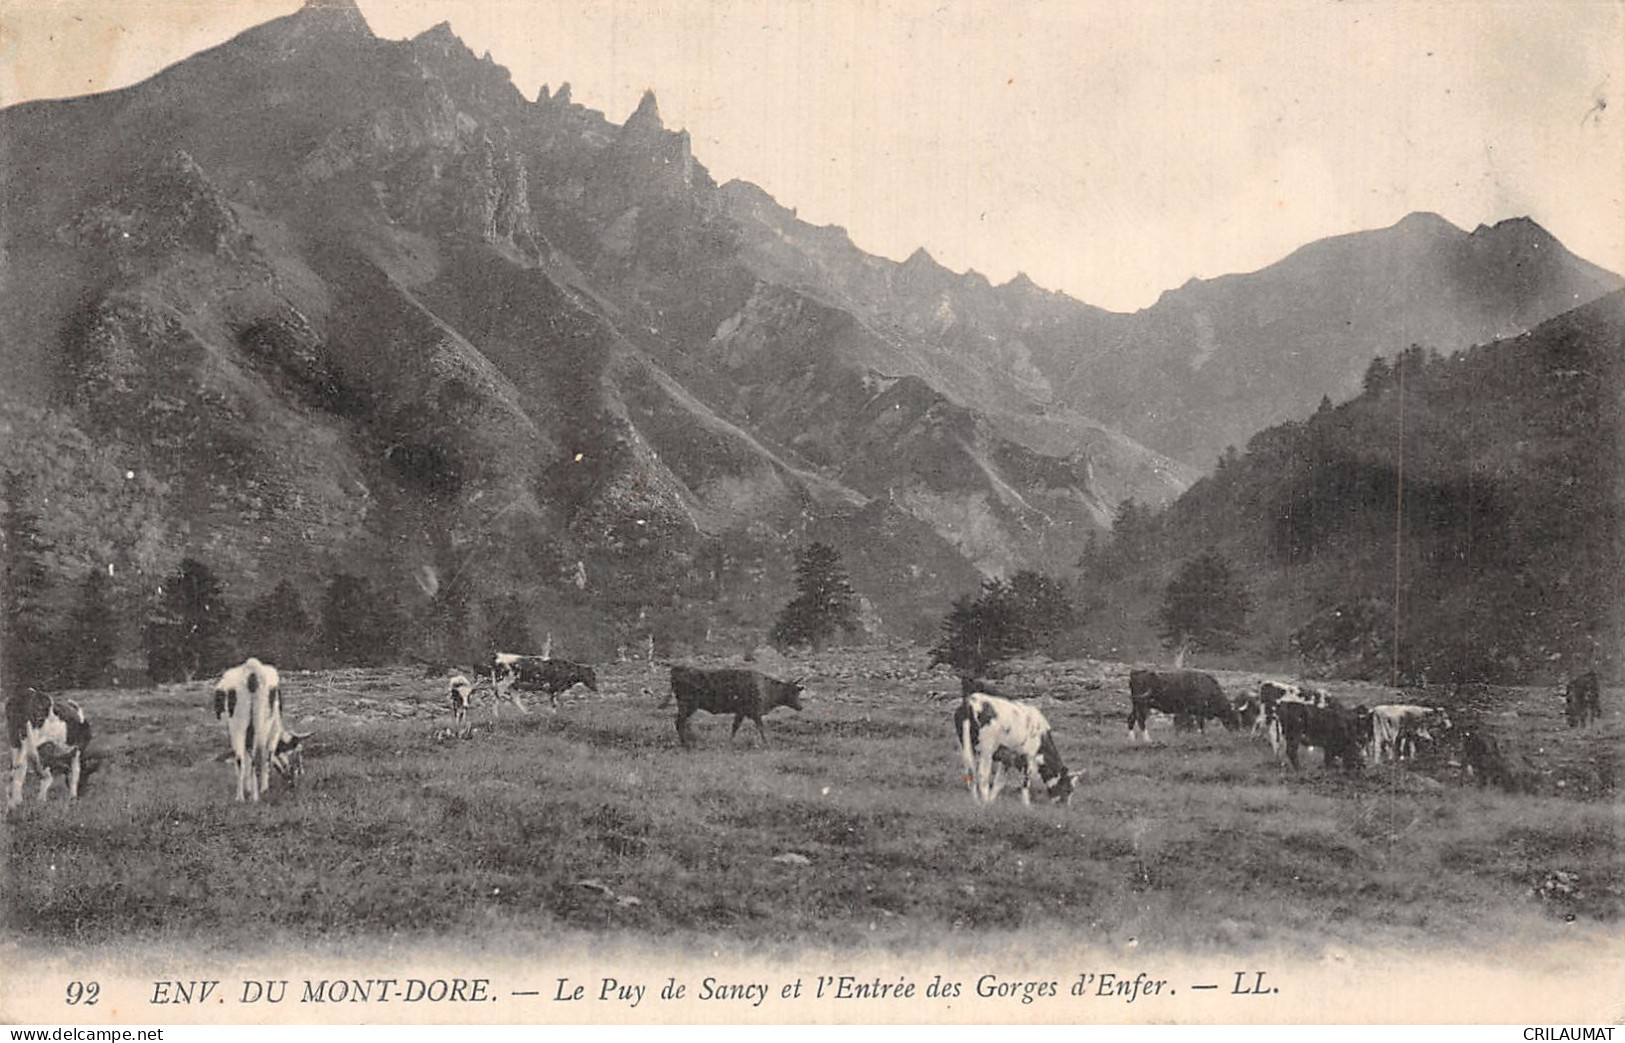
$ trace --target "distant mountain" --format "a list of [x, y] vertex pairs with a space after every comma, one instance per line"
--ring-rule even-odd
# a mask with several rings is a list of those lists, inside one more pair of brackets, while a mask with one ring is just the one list
[[1617, 675], [1625, 630], [1625, 291], [1617, 291], [1511, 338], [1443, 357], [1411, 350], [1353, 401], [1256, 434], [1240, 454], [1197, 483], [1159, 517], [1141, 522], [1093, 559], [1089, 584], [1134, 623], [1112, 636], [1145, 643], [1156, 597], [1182, 561], [1205, 549], [1217, 550], [1239, 567], [1254, 594], [1253, 651], [1282, 659], [1299, 656], [1312, 671], [1387, 680], [1396, 663], [1404, 680], [1546, 680], [1596, 667]]
[[1042, 410], [1050, 423], [1079, 430], [1111, 430], [1196, 468], [1209, 468], [1226, 446], [1240, 446], [1258, 429], [1310, 414], [1324, 395], [1340, 401], [1357, 393], [1370, 360], [1418, 345], [1444, 352], [1518, 333], [1624, 285], [1620, 277], [1576, 257], [1538, 225], [1520, 217], [1467, 233], [1434, 214], [1412, 214], [1391, 228], [1318, 240], [1259, 272], [1189, 282], [1136, 314], [1111, 313], [1041, 289], [1023, 276], [997, 287], [975, 272], [959, 275], [941, 267], [922, 249], [900, 264], [862, 253], [839, 227], [811, 227], [754, 186], [732, 181], [721, 192], [741, 227], [747, 261], [766, 277], [842, 307], [913, 351], [937, 385], [976, 395], [992, 413]]
[[572, 101], [568, 85], [524, 99], [499, 65], [471, 53], [444, 24], [407, 41], [380, 41], [348, 0], [314, 0], [298, 13], [266, 23], [122, 91], [0, 110], [0, 366], [0, 428], [52, 540], [63, 584], [79, 569], [109, 567], [126, 617], [138, 620], [161, 578], [188, 552], [216, 568], [240, 603], [293, 576], [315, 591], [339, 570], [375, 580], [449, 651], [520, 598], [531, 630], [606, 648], [650, 634], [682, 643], [716, 632], [755, 642], [787, 596], [792, 549], [815, 537], [837, 543], [883, 630], [925, 636], [953, 598], [993, 572], [1068, 564], [1125, 495], [1162, 503], [1194, 475], [1100, 426], [1009, 396], [992, 382], [750, 263], [739, 225], [683, 133], [665, 129], [652, 93], [621, 126]]
[[1518, 218], [1466, 233], [1436, 215], [1415, 213], [1388, 229], [1340, 236], [1310, 244], [1259, 272], [1188, 283], [1093, 339], [1034, 359], [1056, 387], [1057, 397], [1159, 450], [1191, 463], [1209, 466], [1225, 446], [1240, 446], [1263, 426], [1308, 415], [1324, 394], [1340, 401], [1358, 392], [1362, 376], [1374, 356], [1392, 356], [1413, 344], [1444, 352], [1519, 333], [1622, 286], [1622, 279], [1574, 256], [1535, 222]]

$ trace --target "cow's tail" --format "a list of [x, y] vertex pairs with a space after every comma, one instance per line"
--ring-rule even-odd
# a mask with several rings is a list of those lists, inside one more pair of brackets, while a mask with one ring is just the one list
[[976, 771], [977, 767], [975, 720], [974, 714], [967, 712], [960, 718], [958, 739], [964, 774], [963, 779], [973, 794], [977, 793]]

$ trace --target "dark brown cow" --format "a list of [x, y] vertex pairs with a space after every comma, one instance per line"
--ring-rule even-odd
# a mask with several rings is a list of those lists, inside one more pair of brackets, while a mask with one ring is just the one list
[[1215, 718], [1223, 722], [1228, 730], [1239, 728], [1239, 713], [1224, 694], [1216, 679], [1203, 672], [1186, 670], [1164, 671], [1137, 669], [1131, 672], [1129, 680], [1131, 703], [1128, 726], [1132, 736], [1147, 741], [1146, 727], [1149, 711], [1154, 709], [1171, 716], [1194, 718], [1199, 728], [1204, 731], [1206, 719]]
[[1323, 751], [1325, 768], [1330, 769], [1336, 760], [1340, 760], [1346, 771], [1355, 771], [1363, 766], [1363, 750], [1369, 745], [1371, 737], [1371, 712], [1363, 707], [1348, 709], [1337, 705], [1317, 706], [1290, 699], [1282, 699], [1275, 704], [1288, 760], [1294, 769], [1299, 768], [1298, 749], [1303, 746], [1319, 747]]
[[748, 717], [756, 724], [763, 744], [768, 744], [762, 717], [777, 706], [786, 706], [798, 712], [802, 710], [800, 696], [804, 690], [799, 682], [784, 682], [747, 668], [720, 668], [710, 669], [678, 665], [671, 668], [671, 695], [659, 705], [664, 708], [674, 696], [678, 703], [676, 726], [681, 741], [686, 747], [693, 740], [688, 720], [697, 711], [735, 715], [729, 741], [734, 739], [743, 721]]
[[1589, 671], [1569, 681], [1565, 687], [1564, 694], [1566, 719], [1571, 728], [1584, 727], [1590, 723], [1601, 718], [1600, 693], [1600, 682], [1596, 671]]
[[1468, 773], [1474, 777], [1480, 788], [1492, 783], [1510, 793], [1535, 793], [1535, 772], [1513, 743], [1494, 734], [1480, 725], [1468, 727], [1464, 736], [1462, 762]]

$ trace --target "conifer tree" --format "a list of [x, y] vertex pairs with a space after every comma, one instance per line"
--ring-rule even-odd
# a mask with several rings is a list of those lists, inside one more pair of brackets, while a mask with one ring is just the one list
[[0, 685], [7, 694], [31, 687], [44, 688], [53, 686], [48, 597], [51, 582], [45, 561], [51, 546], [43, 535], [37, 513], [31, 508], [29, 483], [17, 473], [6, 472], [0, 493], [5, 499], [0, 511]]
[[308, 665], [316, 630], [296, 587], [287, 579], [283, 579], [272, 590], [252, 604], [245, 613], [245, 633], [252, 636], [254, 647], [244, 652], [285, 669]]
[[221, 584], [206, 564], [189, 557], [182, 560], [176, 572], [166, 579], [160, 589], [158, 602], [144, 630], [143, 643], [148, 662], [148, 673], [154, 681], [191, 681], [200, 676], [224, 670], [229, 664], [232, 614], [224, 598]]
[[1155, 617], [1161, 637], [1169, 647], [1215, 651], [1231, 651], [1246, 632], [1246, 618], [1251, 609], [1251, 598], [1245, 586], [1228, 561], [1219, 553], [1208, 551], [1186, 562], [1166, 588], [1163, 601]]
[[795, 568], [797, 595], [783, 609], [770, 637], [774, 644], [783, 647], [806, 645], [821, 648], [838, 633], [855, 631], [859, 628], [858, 601], [837, 551], [827, 544], [814, 542], [798, 554]]
[[90, 569], [81, 586], [78, 600], [69, 616], [62, 653], [63, 682], [71, 687], [92, 687], [104, 685], [112, 678], [114, 657], [117, 650], [117, 618], [110, 603], [110, 583], [107, 573], [100, 569]]

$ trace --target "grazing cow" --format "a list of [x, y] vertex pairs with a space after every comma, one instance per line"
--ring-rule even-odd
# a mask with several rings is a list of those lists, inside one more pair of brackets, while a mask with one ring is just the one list
[[1592, 721], [1601, 719], [1600, 684], [1596, 671], [1589, 671], [1569, 681], [1566, 685], [1563, 693], [1566, 719], [1571, 728], [1584, 727]]
[[497, 716], [497, 710], [503, 698], [511, 698], [521, 712], [529, 712], [517, 693], [521, 691], [547, 692], [550, 700], [550, 708], [556, 711], [559, 704], [559, 694], [579, 683], [597, 692], [596, 674], [593, 667], [544, 656], [496, 653], [492, 659], [491, 680], [495, 695], [493, 702], [493, 716]]
[[7, 801], [8, 810], [20, 804], [28, 769], [31, 764], [41, 777], [37, 800], [45, 802], [53, 780], [52, 765], [66, 761], [68, 798], [78, 797], [81, 778], [83, 753], [91, 738], [91, 730], [83, 710], [78, 704], [66, 699], [59, 700], [30, 688], [11, 697], [6, 704], [7, 729], [12, 765], [12, 779]]
[[801, 712], [800, 697], [804, 690], [800, 682], [784, 682], [746, 668], [702, 668], [678, 665], [671, 668], [670, 676], [671, 692], [659, 706], [664, 707], [675, 697], [678, 704], [676, 726], [682, 745], [687, 746], [693, 741], [688, 719], [699, 710], [715, 714], [734, 714], [730, 738], [732, 742], [745, 718], [751, 719], [758, 729], [763, 745], [768, 744], [762, 717], [779, 705]]
[[1451, 724], [1445, 710], [1414, 705], [1385, 704], [1372, 708], [1371, 760], [1375, 763], [1412, 759], [1415, 755], [1417, 739], [1422, 739], [1432, 743], [1435, 739], [1435, 729], [1440, 735], [1450, 728]]
[[269, 789], [271, 767], [292, 783], [303, 772], [301, 744], [311, 733], [292, 733], [284, 727], [278, 674], [275, 668], [251, 657], [243, 663], [226, 671], [216, 685], [213, 695], [213, 707], [216, 718], [225, 717], [236, 764], [236, 801], [257, 800]]
[[1330, 702], [1324, 706], [1316, 706], [1306, 702], [1283, 698], [1277, 702], [1276, 707], [1288, 759], [1295, 771], [1299, 768], [1298, 749], [1302, 746], [1318, 746], [1324, 753], [1324, 768], [1330, 769], [1335, 759], [1341, 761], [1346, 772], [1358, 770], [1363, 764], [1362, 751], [1369, 743], [1371, 728], [1371, 712], [1363, 707], [1348, 709]]
[[1535, 792], [1535, 776], [1524, 758], [1510, 742], [1478, 727], [1470, 727], [1464, 736], [1462, 762], [1468, 773], [1475, 778], [1480, 789], [1492, 782], [1507, 792]]
[[471, 707], [474, 686], [465, 675], [457, 674], [449, 678], [449, 701], [455, 716], [454, 734], [465, 737], [472, 737], [472, 726], [467, 723], [468, 713]]
[[1239, 715], [1214, 678], [1206, 673], [1188, 670], [1164, 671], [1137, 669], [1131, 672], [1129, 680], [1131, 703], [1128, 725], [1132, 736], [1148, 742], [1147, 721], [1150, 710], [1154, 709], [1177, 718], [1182, 716], [1194, 718], [1199, 728], [1205, 732], [1205, 720], [1210, 717], [1217, 718], [1231, 731], [1239, 727]]
[[1034, 766], [1054, 803], [1069, 803], [1077, 777], [1067, 772], [1046, 719], [1037, 708], [980, 692], [965, 696], [954, 714], [954, 725], [967, 782], [977, 802], [993, 803], [1002, 787], [1006, 768], [1023, 771], [1022, 803], [1030, 805], [1030, 785]]
[[1284, 755], [1285, 743], [1277, 707], [1283, 701], [1300, 703], [1323, 708], [1335, 704], [1334, 700], [1323, 691], [1305, 686], [1286, 682], [1265, 680], [1261, 682], [1257, 698], [1260, 713], [1252, 719], [1252, 735], [1255, 739], [1261, 732], [1266, 736], [1278, 760]]

